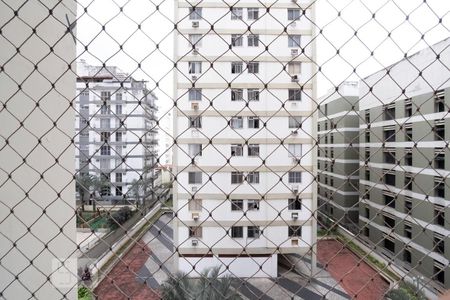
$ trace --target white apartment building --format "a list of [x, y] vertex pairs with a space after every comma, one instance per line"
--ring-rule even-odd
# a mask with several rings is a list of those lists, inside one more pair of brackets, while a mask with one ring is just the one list
[[177, 269], [195, 277], [207, 267], [219, 266], [226, 273], [241, 277], [277, 277], [278, 254], [296, 253], [305, 255], [311, 251], [315, 238], [315, 219], [312, 214], [316, 209], [313, 161], [317, 152], [313, 150], [315, 127], [312, 111], [316, 108], [313, 74], [314, 43], [312, 39], [314, 12], [311, 3], [284, 0], [266, 4], [253, 0], [232, 4], [211, 0], [199, 2], [176, 1], [176, 14], [178, 33], [175, 39], [177, 71], [174, 77], [176, 106], [174, 113], [174, 172], [176, 176], [174, 186], [174, 241], [178, 254]]
[[157, 131], [155, 114], [157, 110], [155, 102], [158, 98], [146, 88], [145, 82], [135, 80], [128, 74], [115, 67], [90, 66], [83, 59], [77, 63], [77, 92], [76, 109], [78, 113], [76, 117], [76, 134], [75, 138], [76, 152], [76, 167], [79, 174], [87, 173], [98, 176], [104, 176], [111, 184], [110, 188], [105, 188], [102, 192], [104, 199], [115, 201], [124, 199], [133, 200], [131, 194], [127, 192], [133, 180], [139, 180], [142, 175], [150, 182], [154, 176], [152, 166], [156, 163]]

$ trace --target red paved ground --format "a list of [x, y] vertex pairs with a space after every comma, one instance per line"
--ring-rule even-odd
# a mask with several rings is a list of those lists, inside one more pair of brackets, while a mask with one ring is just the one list
[[136, 279], [136, 274], [147, 260], [150, 254], [150, 250], [143, 241], [139, 241], [125, 256], [122, 261], [117, 264], [108, 275], [97, 287], [94, 292], [98, 299], [102, 300], [135, 299], [147, 299], [151, 300], [160, 298], [158, 292], [151, 289], [144, 284], [139, 283]]
[[334, 279], [339, 282], [344, 289], [352, 298], [368, 300], [374, 299], [375, 300], [383, 299], [383, 296], [388, 289], [389, 285], [378, 273], [367, 264], [359, 259], [358, 257], [336, 240], [319, 240], [317, 248], [317, 257], [321, 264], [326, 267], [327, 271], [331, 274]]

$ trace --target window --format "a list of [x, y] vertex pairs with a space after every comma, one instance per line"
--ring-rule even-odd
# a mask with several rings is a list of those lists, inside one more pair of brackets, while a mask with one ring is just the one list
[[116, 186], [115, 189], [115, 195], [117, 196], [121, 196], [123, 195], [122, 186]]
[[231, 237], [234, 238], [243, 238], [243, 227], [241, 226], [232, 226], [231, 229]]
[[260, 93], [259, 89], [248, 89], [248, 101], [259, 101], [260, 97]]
[[111, 133], [109, 132], [101, 132], [100, 136], [101, 142], [109, 142]]
[[116, 101], [122, 101], [123, 100], [123, 96], [122, 93], [116, 93]]
[[434, 251], [441, 254], [445, 254], [445, 240], [443, 235], [436, 233], [434, 233], [434, 237], [433, 242]]
[[300, 35], [288, 35], [288, 47], [296, 47], [294, 48], [300, 47], [300, 43], [301, 37]]
[[405, 141], [413, 141], [413, 133], [412, 124], [405, 124]]
[[395, 226], [395, 218], [393, 216], [389, 215], [383, 215], [383, 220], [384, 226], [391, 228], [394, 228]]
[[291, 237], [301, 237], [301, 234], [302, 230], [301, 226], [288, 226], [288, 236]]
[[188, 152], [190, 157], [202, 156], [202, 144], [188, 144]]
[[412, 260], [412, 255], [409, 247], [407, 248], [403, 251], [403, 260], [408, 263], [411, 264]]
[[188, 183], [191, 184], [201, 184], [202, 182], [202, 172], [188, 172]]
[[189, 99], [189, 101], [201, 101], [202, 97], [202, 90], [197, 88], [191, 88], [188, 93]]
[[289, 128], [300, 128], [301, 126], [302, 121], [302, 117], [301, 116], [297, 116], [293, 117], [294, 116], [289, 116], [288, 119], [288, 124]]
[[116, 142], [122, 142], [123, 138], [123, 132], [116, 132]]
[[408, 190], [412, 190], [412, 185], [413, 181], [412, 174], [410, 173], [405, 173], [405, 180], [404, 185], [405, 183], [405, 189]]
[[385, 249], [393, 253], [395, 252], [395, 242], [393, 240], [386, 238], [384, 238], [384, 245], [383, 245]]
[[190, 116], [188, 117], [189, 123], [189, 127], [192, 128], [202, 128], [202, 117], [200, 116]]
[[288, 155], [289, 157], [300, 158], [302, 155], [302, 149], [301, 144], [288, 144]]
[[198, 226], [189, 226], [188, 228], [189, 232], [189, 236], [190, 238], [194, 237], [197, 238], [201, 238], [202, 236], [202, 227]]
[[243, 89], [231, 89], [231, 101], [242, 101], [243, 99]]
[[297, 75], [301, 73], [301, 63], [299, 62], [289, 62], [288, 65], [288, 73], [291, 75]]
[[409, 222], [405, 221], [404, 226], [404, 236], [410, 239], [412, 238], [412, 224]]
[[366, 123], [370, 123], [370, 110], [365, 110], [365, 121]]
[[367, 224], [364, 228], [364, 235], [367, 237], [369, 237], [370, 233], [370, 230], [367, 226]]
[[202, 8], [200, 7], [190, 7], [189, 10], [189, 19], [192, 20], [200, 20], [202, 17]]
[[100, 128], [105, 129], [110, 129], [111, 127], [111, 119], [107, 118], [108, 119], [100, 119]]
[[287, 15], [288, 20], [299, 20], [300, 18], [300, 9], [288, 9], [287, 11], [288, 15], [288, 17]]
[[391, 164], [395, 164], [396, 163], [395, 154], [395, 149], [391, 148], [388, 148], [383, 150], [384, 162], [385, 163]]
[[444, 149], [435, 149], [434, 166], [437, 169], [445, 169], [445, 156]]
[[365, 170], [365, 180], [369, 181], [370, 179], [370, 171], [367, 167]]
[[248, 73], [255, 74], [259, 73], [259, 62], [250, 62], [247, 64], [248, 72]]
[[367, 147], [365, 149], [365, 160], [368, 161], [369, 161], [370, 157], [370, 149], [371, 148]]
[[111, 147], [108, 145], [105, 145], [101, 146], [100, 150], [100, 154], [103, 155], [111, 155]]
[[243, 145], [241, 144], [232, 144], [231, 147], [231, 156], [243, 156]]
[[107, 91], [102, 91], [101, 94], [101, 100], [104, 104], [106, 101], [110, 101], [111, 96], [111, 92]]
[[100, 170], [101, 170], [105, 171], [110, 169], [111, 164], [111, 160], [109, 159], [101, 158], [100, 161]]
[[288, 92], [288, 100], [291, 101], [300, 101], [301, 99], [301, 89], [289, 89]]
[[248, 47], [258, 47], [259, 45], [259, 35], [251, 34], [249, 35], [248, 36]]
[[239, 46], [243, 46], [243, 36], [239, 34], [232, 34], [231, 37], [231, 45], [234, 47]]
[[294, 198], [296, 199], [288, 199], [288, 210], [301, 210], [302, 208], [302, 200], [298, 198]]
[[121, 115], [122, 113], [122, 105], [116, 105], [116, 113], [117, 115]]
[[412, 102], [410, 98], [405, 100], [405, 117], [411, 117], [412, 115]]
[[445, 211], [444, 206], [434, 204], [434, 224], [442, 226], [445, 226]]
[[110, 114], [110, 105], [102, 105], [100, 110], [100, 114]]
[[438, 90], [440, 91], [436, 91], [434, 98], [435, 108], [435, 112], [444, 112], [446, 111], [445, 100], [445, 94], [444, 90]]
[[242, 20], [243, 16], [243, 10], [242, 8], [238, 8], [232, 7], [231, 14], [231, 19], [234, 20]]
[[364, 209], [365, 216], [366, 218], [370, 218], [370, 210], [368, 206], [367, 205]]
[[247, 205], [247, 209], [250, 210], [259, 210], [260, 206], [260, 200], [248, 200]]
[[388, 206], [392, 208], [395, 208], [395, 197], [392, 193], [386, 191], [384, 192], [383, 193], [384, 199], [384, 203], [387, 207]]
[[246, 179], [248, 183], [254, 184], [258, 184], [260, 183], [260, 179], [259, 172], [249, 172]]
[[405, 151], [406, 151], [405, 156], [405, 165], [408, 166], [412, 166], [413, 162], [412, 149], [410, 148], [406, 148]]
[[257, 8], [248, 8], [247, 10], [248, 16], [248, 20], [257, 20], [259, 17], [259, 9]]
[[259, 156], [260, 152], [259, 144], [249, 144], [248, 147], [248, 156]]
[[231, 62], [231, 73], [234, 74], [238, 74], [243, 72], [243, 63], [241, 62]]
[[259, 238], [260, 236], [260, 230], [259, 226], [248, 226], [247, 231], [247, 237], [250, 238]]
[[435, 185], [434, 190], [434, 194], [437, 198], [438, 197], [444, 198], [445, 196], [445, 188], [444, 179], [440, 177], [435, 177], [434, 180]]
[[189, 74], [198, 74], [202, 73], [202, 62], [188, 62], [188, 70]]
[[231, 172], [231, 183], [234, 184], [238, 184], [243, 183], [243, 172]]
[[395, 186], [395, 178], [396, 180], [395, 171], [393, 170], [383, 170], [384, 176], [384, 182], [385, 184]]
[[370, 134], [370, 129], [366, 129], [365, 132], [365, 141], [366, 143], [370, 143], [370, 138], [371, 132]]
[[291, 183], [301, 183], [301, 172], [299, 171], [290, 171], [288, 174], [288, 182]]
[[395, 119], [395, 104], [388, 104], [383, 106], [383, 112], [384, 120], [391, 120]]
[[443, 122], [439, 121], [437, 122], [435, 122], [435, 128], [434, 126], [435, 136], [435, 140], [445, 140], [445, 126]]
[[231, 200], [231, 210], [234, 211], [242, 211], [243, 209], [243, 200], [238, 200], [235, 199]]
[[384, 137], [384, 142], [395, 142], [395, 126], [385, 126], [387, 127], [383, 127]]
[[191, 211], [201, 211], [202, 209], [202, 199], [192, 198], [194, 199], [190, 199], [188, 203], [188, 210]]
[[444, 265], [437, 261], [434, 261], [433, 278], [433, 280], [437, 281], [443, 284], [445, 283], [445, 269]]
[[260, 122], [259, 117], [248, 117], [248, 128], [252, 128], [255, 129], [259, 128], [259, 124]]
[[202, 35], [200, 34], [189, 34], [189, 41], [192, 46], [199, 47], [201, 46], [201, 41]]
[[410, 214], [412, 210], [412, 199], [409, 197], [405, 197], [404, 204], [404, 210], [406, 214]]
[[241, 116], [237, 117], [232, 117], [230, 121], [230, 127], [234, 129], [239, 129], [243, 128], [243, 117], [239, 117]]

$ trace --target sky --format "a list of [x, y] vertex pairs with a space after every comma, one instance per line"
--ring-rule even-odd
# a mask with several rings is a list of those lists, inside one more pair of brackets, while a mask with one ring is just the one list
[[[402, 59], [405, 54], [409, 55], [438, 42], [450, 36], [450, 0], [316, 0], [316, 18], [317, 26], [323, 32], [317, 36], [317, 62], [321, 67], [317, 82], [318, 96], [325, 94], [327, 90], [346, 80], [359, 80]], [[173, 67], [173, 30], [174, 0], [78, 0], [77, 49], [79, 57], [94, 65], [98, 65], [105, 62], [109, 65], [116, 65], [126, 72], [132, 73], [134, 78], [148, 80], [148, 87], [153, 90], [159, 99], [158, 104], [160, 108], [159, 116], [163, 121], [168, 121], [166, 115], [173, 105], [172, 95], [173, 87], [171, 71]], [[300, 5], [306, 1], [298, 0]], [[124, 44], [121, 50], [119, 44]]]

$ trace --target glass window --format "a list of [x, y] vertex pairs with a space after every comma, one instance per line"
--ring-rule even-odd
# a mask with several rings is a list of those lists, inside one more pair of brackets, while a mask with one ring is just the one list
[[189, 231], [189, 235], [190, 239], [192, 237], [201, 238], [202, 236], [202, 227], [198, 226], [190, 226], [188, 227]]
[[104, 104], [106, 101], [110, 101], [111, 96], [111, 92], [107, 91], [102, 91], [101, 94], [101, 100]]
[[251, 34], [249, 35], [248, 36], [248, 46], [251, 47], [258, 47], [259, 45], [259, 35]]
[[111, 147], [108, 145], [105, 145], [101, 146], [100, 150], [100, 154], [103, 155], [111, 155]]
[[296, 199], [288, 199], [288, 210], [301, 210], [302, 206], [302, 200], [298, 198], [294, 198]]
[[252, 128], [255, 129], [259, 128], [259, 124], [260, 122], [259, 117], [248, 117], [248, 128]]
[[243, 89], [231, 89], [231, 101], [240, 101], [244, 100], [243, 97]]
[[292, 171], [288, 173], [288, 182], [291, 183], [301, 183], [301, 172], [299, 171]]
[[242, 20], [243, 16], [243, 8], [237, 8], [233, 7], [231, 11], [231, 19], [234, 20]]
[[231, 210], [234, 211], [242, 211], [243, 209], [243, 200], [240, 200], [235, 199], [231, 200]]
[[106, 104], [102, 105], [100, 110], [100, 114], [110, 114], [110, 105], [104, 105]]
[[301, 73], [301, 63], [299, 62], [289, 62], [288, 65], [288, 73], [291, 75], [296, 75]]
[[248, 147], [248, 156], [259, 156], [259, 144], [249, 144]]
[[202, 199], [193, 198], [195, 199], [189, 199], [188, 207], [189, 211], [201, 211], [202, 209]]
[[243, 227], [241, 226], [232, 226], [231, 229], [231, 237], [234, 238], [242, 238], [243, 236]]
[[300, 9], [289, 9], [287, 10], [288, 14], [288, 20], [299, 20], [300, 18]]
[[288, 47], [296, 47], [294, 48], [300, 47], [300, 43], [301, 37], [300, 35], [288, 35]]
[[247, 64], [248, 72], [248, 73], [255, 74], [259, 73], [259, 62], [250, 62]]
[[259, 89], [248, 89], [248, 101], [259, 101], [260, 97], [260, 93]]
[[231, 156], [243, 156], [243, 145], [241, 144], [232, 144], [231, 147]]
[[190, 90], [189, 88], [189, 95], [188, 93], [189, 99], [189, 101], [201, 101], [202, 99], [202, 89], [195, 88], [191, 88]]
[[260, 236], [260, 230], [259, 226], [248, 226], [247, 231], [247, 237], [250, 238], [259, 238]]
[[243, 172], [231, 172], [231, 183], [234, 184], [238, 184], [243, 182]]
[[202, 128], [202, 117], [200, 116], [190, 116], [188, 117], [189, 121], [189, 127], [192, 128]]
[[301, 89], [289, 89], [288, 92], [288, 100], [291, 101], [300, 101], [301, 99]]
[[121, 115], [122, 113], [122, 105], [116, 105], [116, 113], [117, 115]]
[[191, 184], [201, 184], [202, 182], [202, 172], [188, 172], [188, 183]]
[[291, 157], [300, 158], [302, 155], [301, 151], [302, 149], [301, 144], [288, 144], [288, 152], [289, 152], [288, 156]]
[[231, 45], [234, 46], [243, 46], [243, 36], [239, 34], [232, 34], [231, 37]]
[[293, 117], [294, 116], [289, 116], [288, 120], [289, 124], [289, 128], [300, 128], [302, 122], [302, 118], [301, 116], [297, 116]]
[[435, 98], [434, 96], [435, 106], [435, 112], [444, 112], [448, 110], [448, 109], [445, 104], [445, 92], [444, 90], [440, 90], [435, 92]]
[[247, 182], [250, 183], [254, 184], [258, 184], [260, 183], [259, 172], [249, 172], [247, 176]]
[[188, 144], [188, 146], [189, 156], [192, 157], [198, 156], [202, 156], [202, 144]]
[[123, 132], [117, 132], [115, 133], [116, 141], [119, 142], [123, 141]]
[[193, 46], [200, 47], [201, 45], [201, 41], [202, 35], [200, 34], [189, 34], [189, 40], [191, 45]]
[[247, 205], [247, 209], [250, 210], [259, 210], [260, 206], [260, 200], [248, 200]]
[[301, 226], [288, 226], [288, 236], [291, 237], [301, 237], [301, 234], [302, 230]]
[[241, 62], [231, 62], [231, 73], [234, 74], [242, 73], [243, 71], [243, 63]]
[[247, 10], [248, 16], [248, 20], [257, 20], [259, 17], [259, 9], [257, 8], [248, 8]]
[[200, 62], [189, 62], [188, 65], [188, 70], [189, 74], [198, 74], [202, 73], [202, 63]]
[[200, 7], [190, 7], [189, 10], [189, 19], [192, 20], [200, 20], [202, 17], [202, 8]]
[[109, 142], [111, 134], [110, 132], [101, 132], [100, 136], [101, 142]]
[[236, 117], [232, 117], [230, 121], [230, 127], [234, 129], [242, 129], [243, 127], [243, 117], [238, 116]]

